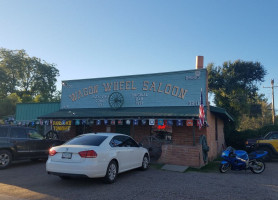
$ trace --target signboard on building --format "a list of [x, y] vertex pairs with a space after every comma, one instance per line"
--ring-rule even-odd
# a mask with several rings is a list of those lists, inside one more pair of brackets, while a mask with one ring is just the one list
[[72, 121], [70, 120], [65, 121], [67, 120], [59, 120], [57, 121], [53, 121], [53, 127], [54, 131], [69, 131], [72, 124]]
[[82, 108], [114, 108], [116, 109], [120, 107], [145, 107], [168, 106], [198, 106], [200, 102], [200, 94], [201, 88], [206, 95], [206, 85], [207, 71], [204, 69], [199, 69], [197, 70], [192, 70], [175, 72], [152, 74], [139, 75], [116, 77], [90, 79], [62, 81], [62, 90], [61, 109]]

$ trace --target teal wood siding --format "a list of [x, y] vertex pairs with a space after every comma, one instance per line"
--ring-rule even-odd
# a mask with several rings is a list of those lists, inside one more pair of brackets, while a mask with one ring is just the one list
[[17, 104], [16, 107], [16, 121], [28, 121], [37, 120], [37, 119], [39, 116], [48, 114], [54, 112], [58, 111], [60, 108], [60, 103], [58, 102], [56, 103], [27, 103]]
[[199, 69], [197, 70], [193, 70], [174, 72], [127, 76], [103, 78], [63, 81], [62, 86], [62, 92], [61, 109], [86, 108], [110, 108], [109, 99], [110, 95], [114, 92], [120, 93], [124, 98], [124, 103], [121, 107], [148, 107], [171, 106], [199, 106], [200, 100], [201, 88], [203, 92], [203, 102], [206, 107], [206, 92], [207, 69]]

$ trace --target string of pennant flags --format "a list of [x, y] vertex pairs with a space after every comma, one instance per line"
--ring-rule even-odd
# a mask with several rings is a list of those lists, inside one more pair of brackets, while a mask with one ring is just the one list
[[[118, 120], [112, 119], [77, 119], [73, 120], [43, 120], [29, 121], [31, 122], [25, 121], [13, 121], [13, 124], [18, 125], [26, 126], [45, 125], [62, 126], [66, 126], [77, 125], [75, 126], [84, 125], [117, 125], [135, 125], [135, 126], [140, 124], [142, 125], [146, 125], [155, 126], [153, 125], [164, 126], [164, 125], [171, 126], [175, 125], [178, 126], [194, 126], [194, 121], [196, 121], [196, 126], [200, 127], [200, 120], [198, 119], [139, 119], [124, 119], [126, 120], [120, 119], [116, 119]], [[208, 126], [206, 122], [201, 126]]]
[[130, 124], [136, 125], [134, 126], [139, 125], [139, 121], [141, 125], [147, 125], [147, 124], [152, 126], [156, 125], [161, 126], [173, 126], [174, 124], [177, 126], [194, 126], [194, 121], [196, 121], [196, 125], [201, 129], [203, 127], [208, 127], [208, 123], [205, 119], [205, 113], [204, 109], [202, 91], [202, 87], [201, 90], [200, 99], [199, 114], [198, 119], [139, 119], [124, 119], [126, 120], [120, 119], [85, 119], [63, 120], [41, 120], [43, 119], [32, 121], [16, 121], [13, 119], [4, 123], [12, 123], [16, 125], [31, 126], [39, 125], [68, 126], [77, 125], [75, 126], [82, 125], [116, 125], [132, 125]]

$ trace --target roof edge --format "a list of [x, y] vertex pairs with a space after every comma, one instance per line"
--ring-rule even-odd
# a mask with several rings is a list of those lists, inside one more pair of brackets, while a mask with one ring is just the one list
[[80, 79], [66, 80], [62, 80], [62, 82], [70, 82], [68, 81], [72, 82], [79, 81], [90, 80], [94, 80], [111, 79], [116, 79], [114, 78], [120, 79], [122, 78], [143, 76], [143, 77], [156, 75], [160, 75], [171, 74], [187, 72], [193, 72], [197, 70], [201, 71], [205, 71], [208, 69], [204, 68], [202, 69], [195, 69], [185, 70], [175, 71], [165, 72], [161, 72], [145, 74], [138, 74], [124, 75], [108, 77], [102, 77], [88, 78]]
[[210, 111], [216, 113], [224, 115], [229, 119], [233, 121], [234, 121], [233, 117], [223, 108], [218, 107], [214, 106], [210, 106]]

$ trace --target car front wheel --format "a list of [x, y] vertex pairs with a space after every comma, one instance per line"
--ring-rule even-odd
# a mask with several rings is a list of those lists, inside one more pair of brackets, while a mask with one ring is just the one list
[[104, 177], [104, 181], [107, 183], [111, 183], [115, 182], [118, 172], [118, 167], [116, 161], [112, 160], [109, 164], [107, 168], [106, 176]]
[[149, 166], [149, 159], [147, 155], [145, 155], [143, 159], [141, 169], [143, 170], [147, 170]]
[[0, 153], [0, 169], [4, 169], [6, 168], [11, 164], [12, 160], [12, 155], [9, 151], [5, 150], [1, 150]]

